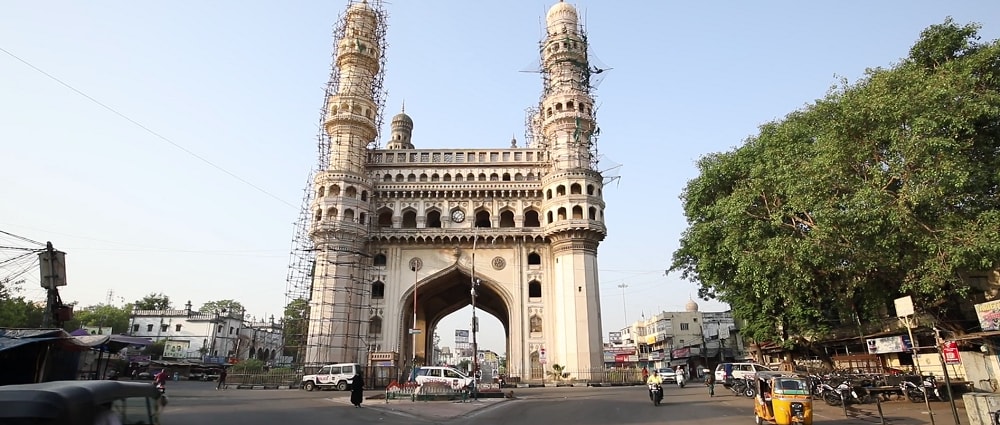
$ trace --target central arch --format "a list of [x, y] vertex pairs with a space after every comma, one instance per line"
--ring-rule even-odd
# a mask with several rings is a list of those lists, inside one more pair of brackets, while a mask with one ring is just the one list
[[[414, 325], [414, 302], [413, 289], [408, 291], [400, 302], [404, 306], [401, 318], [401, 345], [404, 349], [406, 363], [410, 364], [414, 358], [413, 341], [416, 338], [416, 348], [415, 360], [418, 365], [428, 364], [428, 353], [433, 352], [433, 332], [442, 319], [459, 310], [472, 304], [471, 288], [472, 272], [460, 266], [455, 265], [416, 282], [416, 325]], [[513, 298], [500, 283], [481, 275], [477, 275], [478, 284], [476, 292], [475, 310], [494, 316], [501, 322], [504, 334], [504, 352], [510, 352], [510, 333]], [[410, 328], [422, 330], [415, 338], [409, 333]]]

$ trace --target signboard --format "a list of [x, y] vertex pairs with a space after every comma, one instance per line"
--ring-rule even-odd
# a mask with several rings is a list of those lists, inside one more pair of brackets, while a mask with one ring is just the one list
[[944, 358], [945, 363], [949, 365], [954, 365], [961, 364], [961, 361], [957, 343], [954, 341], [945, 341], [942, 346], [942, 354]]
[[653, 352], [649, 353], [649, 360], [652, 361], [656, 361], [663, 360], [663, 354], [664, 353], [656, 351], [658, 352]]
[[468, 343], [469, 341], [469, 330], [455, 330], [455, 342], [458, 343]]
[[979, 320], [982, 331], [996, 331], [1000, 330], [1000, 299], [988, 302], [982, 303], [974, 305]]
[[548, 363], [547, 362], [547, 357], [546, 352], [544, 348], [539, 349], [539, 363], [544, 364]]
[[615, 357], [615, 362], [618, 363], [628, 363], [630, 358], [634, 356], [633, 355], [625, 354], [616, 354]]
[[672, 350], [671, 355], [672, 353], [672, 358], [686, 358], [690, 356], [690, 348], [682, 348], [680, 349], [676, 349]]
[[872, 338], [866, 339], [868, 354], [881, 354], [907, 352], [912, 350], [912, 345], [907, 335], [900, 336], [895, 336], [876, 338]]
[[613, 344], [619, 344], [622, 342], [621, 333], [622, 332], [609, 332], [609, 342]]
[[615, 362], [615, 352], [609, 351], [604, 351], [603, 354], [603, 361], [606, 363], [610, 363]]
[[894, 300], [894, 304], [896, 311], [896, 317], [905, 317], [910, 316], [914, 314], [914, 308], [911, 296], [905, 296], [907, 297], [898, 298]]
[[186, 357], [186, 353], [190, 345], [190, 341], [165, 341], [164, 349], [162, 357], [167, 358], [182, 358]]

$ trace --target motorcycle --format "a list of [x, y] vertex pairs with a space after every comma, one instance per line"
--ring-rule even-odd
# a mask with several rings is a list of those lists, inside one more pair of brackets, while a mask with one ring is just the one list
[[676, 375], [677, 385], [682, 388], [684, 388], [686, 379], [685, 374], [681, 373]]
[[732, 384], [728, 387], [735, 394], [739, 396], [744, 396], [749, 398], [753, 398], [756, 394], [756, 389], [749, 380], [737, 378], [732, 380]]
[[662, 401], [663, 397], [663, 390], [661, 385], [653, 383], [648, 384], [650, 398], [653, 402], [655, 406], [659, 406]]
[[909, 400], [914, 403], [923, 402], [925, 391], [929, 400], [948, 401], [948, 397], [947, 392], [940, 389], [933, 377], [925, 377], [922, 382], [922, 387], [918, 386], [913, 382], [905, 380], [900, 384], [900, 388]]

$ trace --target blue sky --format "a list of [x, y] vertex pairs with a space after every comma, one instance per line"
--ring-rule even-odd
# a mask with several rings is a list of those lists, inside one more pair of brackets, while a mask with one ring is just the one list
[[[10, 2], [0, 16], [0, 57], [0, 159], [0, 229], [54, 245], [68, 253], [69, 285], [62, 290], [62, 299], [88, 305], [106, 301], [130, 302], [152, 292], [165, 292], [179, 305], [238, 298], [254, 316], [281, 315], [293, 228], [310, 168], [315, 164], [317, 122], [331, 62], [331, 28], [347, 0], [285, 2], [184, 0], [172, 2]], [[595, 56], [611, 69], [598, 89], [599, 151], [620, 167], [621, 180], [604, 191], [609, 234], [599, 252], [604, 331], [613, 331], [644, 313], [681, 309], [697, 287], [665, 272], [686, 224], [678, 197], [686, 182], [696, 176], [695, 162], [700, 156], [737, 147], [761, 125], [814, 101], [842, 78], [855, 81], [867, 67], [888, 66], [905, 56], [922, 29], [952, 16], [958, 23], [980, 22], [983, 40], [996, 40], [1000, 31], [1000, 3], [985, 1], [902, 1], [620, 2], [574, 1], [584, 17]], [[415, 123], [413, 141], [417, 148], [506, 147], [512, 135], [523, 141], [524, 109], [537, 104], [541, 83], [538, 74], [519, 72], [536, 65], [543, 16], [552, 1], [467, 2], [397, 0], [385, 6], [390, 16], [385, 84], [387, 118], [399, 111], [402, 100]], [[481, 347], [502, 351], [498, 320], [484, 320]], [[443, 321], [439, 334], [450, 345], [454, 327], [465, 327], [467, 310]], [[43, 300], [36, 277], [30, 275], [27, 295]], [[141, 127], [65, 86], [69, 85], [146, 128]], [[700, 301], [703, 310], [725, 310], [724, 304]]]

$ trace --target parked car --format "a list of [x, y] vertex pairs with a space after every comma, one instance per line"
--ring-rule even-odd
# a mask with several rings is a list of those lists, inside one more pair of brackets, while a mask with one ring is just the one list
[[319, 371], [313, 374], [303, 376], [301, 387], [308, 391], [312, 391], [317, 388], [333, 388], [342, 391], [347, 390], [353, 380], [354, 376], [363, 372], [361, 365], [352, 363], [342, 363], [323, 366]]
[[423, 385], [430, 382], [439, 382], [448, 383], [454, 389], [460, 389], [465, 387], [469, 387], [473, 384], [474, 378], [467, 376], [456, 369], [445, 366], [425, 366], [417, 369], [415, 379], [418, 385]]
[[662, 368], [656, 369], [656, 373], [659, 375], [663, 383], [677, 383], [677, 379], [675, 370], [669, 367]]
[[724, 383], [726, 379], [726, 371], [727, 365], [731, 365], [731, 378], [740, 379], [752, 378], [757, 372], [764, 371], [771, 371], [771, 369], [762, 365], [754, 363], [720, 363], [715, 370], [715, 378], [717, 382]]

